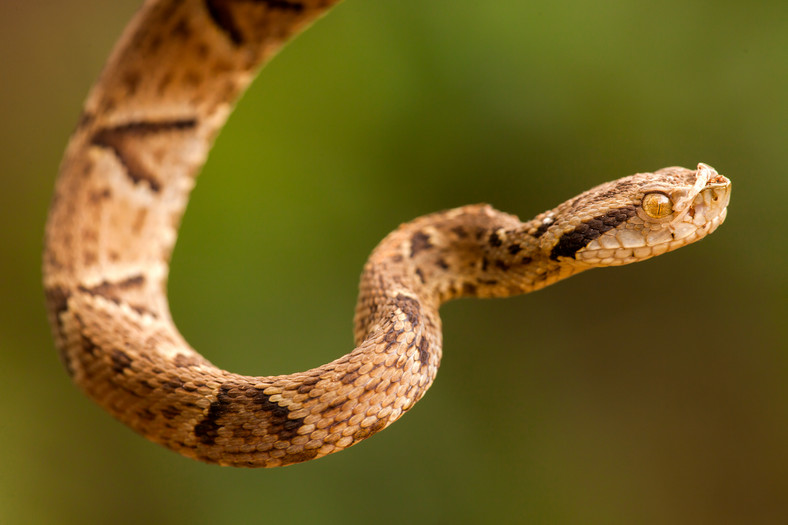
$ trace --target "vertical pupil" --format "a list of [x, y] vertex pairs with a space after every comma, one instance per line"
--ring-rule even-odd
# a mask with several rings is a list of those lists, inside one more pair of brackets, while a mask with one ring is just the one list
[[672, 212], [672, 208], [670, 200], [667, 196], [659, 193], [653, 193], [645, 196], [643, 207], [646, 212], [651, 216], [655, 218], [664, 218]]

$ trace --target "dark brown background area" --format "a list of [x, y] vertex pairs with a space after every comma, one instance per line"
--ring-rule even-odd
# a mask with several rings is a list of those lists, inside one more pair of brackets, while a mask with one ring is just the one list
[[422, 402], [393, 427], [346, 452], [306, 464], [266, 471], [233, 470], [198, 464], [148, 443], [103, 413], [70, 384], [55, 355], [44, 313], [39, 269], [43, 223], [60, 156], [90, 85], [138, 1], [59, 0], [20, 2], [0, 2], [0, 414], [0, 523], [416, 523], [741, 524], [788, 523], [788, 390], [786, 201], [788, 194], [788, 3], [686, 0], [651, 3], [634, 1], [408, 0], [393, 2], [349, 0], [282, 52], [247, 94], [220, 137], [194, 193], [173, 261], [170, 292], [174, 316], [189, 341], [217, 365], [238, 372], [266, 375], [313, 367], [349, 351], [357, 279], [368, 252], [396, 224], [431, 211], [481, 201], [528, 219], [594, 184], [635, 172], [706, 161], [734, 180], [728, 220], [711, 238], [681, 251], [624, 269], [592, 271], [533, 295], [507, 300], [457, 302], [444, 307], [445, 357], [435, 385]]

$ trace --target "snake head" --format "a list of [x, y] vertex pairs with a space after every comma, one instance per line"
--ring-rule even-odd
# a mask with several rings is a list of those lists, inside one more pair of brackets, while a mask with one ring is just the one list
[[700, 163], [695, 171], [674, 166], [651, 173], [640, 173], [599, 186], [560, 206], [554, 212], [560, 217], [563, 208], [573, 208], [579, 219], [565, 227], [550, 252], [551, 259], [570, 258], [587, 266], [616, 266], [644, 260], [692, 243], [713, 232], [725, 219], [731, 191], [731, 182], [708, 165]]

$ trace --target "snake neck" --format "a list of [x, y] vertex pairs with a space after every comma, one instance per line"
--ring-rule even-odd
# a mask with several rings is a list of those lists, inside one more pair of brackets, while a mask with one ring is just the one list
[[442, 303], [464, 297], [507, 297], [535, 291], [584, 270], [587, 266], [564, 260], [559, 262], [550, 256], [555, 240], [543, 237], [547, 229], [544, 220], [548, 212], [524, 223], [515, 216], [498, 211], [487, 205], [471, 205], [422, 217], [402, 225], [383, 240], [370, 257], [362, 275], [355, 320], [356, 342], [360, 343], [378, 326], [380, 313], [406, 298], [418, 298], [419, 311], [426, 312], [438, 324], [437, 310]]

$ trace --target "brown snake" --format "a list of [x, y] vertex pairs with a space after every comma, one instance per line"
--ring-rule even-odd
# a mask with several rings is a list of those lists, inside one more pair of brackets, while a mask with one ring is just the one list
[[382, 241], [365, 264], [355, 316], [355, 350], [332, 362], [306, 372], [270, 377], [243, 376], [218, 369], [189, 346], [172, 323], [166, 293], [168, 264], [187, 199], [212, 143], [236, 101], [259, 69], [285, 42], [334, 4], [337, 0], [148, 0], [126, 29], [89, 97], [63, 159], [47, 225], [43, 271], [49, 317], [62, 361], [76, 384], [109, 412], [147, 438], [190, 457], [223, 465], [269, 467], [305, 461], [347, 448], [393, 423], [422, 397], [434, 379], [441, 358], [442, 341], [439, 304], [458, 297], [499, 297], [530, 292], [592, 267], [618, 265], [649, 258], [701, 239], [723, 222], [730, 193], [730, 181], [702, 163], [696, 170], [673, 168], [638, 174], [598, 186], [525, 223], [485, 205], [467, 206], [422, 217], [401, 226]]

